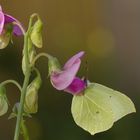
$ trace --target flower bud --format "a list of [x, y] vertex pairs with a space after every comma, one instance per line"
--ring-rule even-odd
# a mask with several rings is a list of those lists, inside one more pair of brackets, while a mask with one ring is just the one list
[[52, 56], [47, 57], [49, 58], [48, 62], [49, 74], [50, 76], [53, 72], [56, 73], [54, 72], [58, 72], [62, 69], [61, 68], [60, 64], [57, 58]]
[[31, 35], [31, 39], [33, 44], [38, 48], [42, 48], [42, 36], [41, 31], [42, 33], [43, 24], [41, 20], [39, 18], [35, 23], [32, 30]]
[[0, 36], [0, 49], [3, 49], [7, 47], [10, 41], [10, 34], [8, 32], [4, 32], [3, 30], [3, 32]]
[[0, 116], [4, 115], [7, 111], [8, 109], [8, 102], [7, 104], [8, 101], [6, 95], [6, 91], [5, 87], [1, 86], [0, 87]]
[[[30, 39], [28, 39], [28, 51], [29, 63], [31, 64], [34, 58], [35, 58], [36, 52], [34, 46], [32, 46], [32, 43]], [[25, 54], [23, 54], [22, 63], [22, 70], [25, 75], [26, 69], [27, 71], [25, 60]], [[32, 65], [32, 67], [33, 67], [33, 66]]]
[[38, 72], [37, 76], [30, 84], [27, 89], [26, 97], [25, 98], [24, 111], [27, 113], [36, 113], [38, 109], [38, 91], [40, 87], [42, 82], [39, 72]]

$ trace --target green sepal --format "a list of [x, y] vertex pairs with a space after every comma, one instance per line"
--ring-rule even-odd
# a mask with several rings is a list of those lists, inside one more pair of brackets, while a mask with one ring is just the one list
[[[13, 106], [12, 111], [9, 116], [8, 118], [9, 120], [17, 117], [17, 116], [19, 109], [19, 102], [17, 103]], [[31, 118], [32, 117], [29, 113], [23, 112], [23, 116]]]
[[12, 119], [17, 117], [17, 114], [13, 112], [11, 113], [10, 114], [8, 118], [8, 120]]
[[50, 56], [47, 58], [49, 59], [48, 62], [49, 76], [50, 75], [52, 74], [50, 73], [57, 72], [61, 71], [61, 66], [57, 58], [52, 56]]

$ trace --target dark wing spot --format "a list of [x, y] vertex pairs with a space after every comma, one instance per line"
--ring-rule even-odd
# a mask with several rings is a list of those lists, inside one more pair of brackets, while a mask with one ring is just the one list
[[99, 111], [96, 111], [96, 114], [99, 114]]

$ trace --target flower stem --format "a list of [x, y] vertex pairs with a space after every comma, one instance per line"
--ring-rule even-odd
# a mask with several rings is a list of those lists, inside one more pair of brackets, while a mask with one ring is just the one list
[[20, 102], [19, 109], [17, 117], [16, 126], [15, 131], [14, 140], [19, 140], [19, 136], [20, 132], [21, 124], [23, 117], [23, 110], [25, 99], [27, 89], [27, 85], [28, 86], [31, 73], [31, 69], [29, 63], [28, 48], [28, 40], [32, 24], [32, 21], [35, 15], [32, 15], [29, 22], [29, 26], [27, 31], [24, 36], [24, 49], [23, 47], [24, 51], [23, 49], [25, 56], [25, 62], [27, 70], [26, 69], [25, 76], [22, 89], [21, 92]]
[[32, 64], [33, 66], [37, 60], [41, 57], [44, 56], [42, 57], [50, 58], [51, 56], [49, 54], [45, 53], [40, 53], [37, 55], [36, 56], [33, 61]]
[[25, 124], [25, 122], [22, 118], [21, 127], [21, 128], [24, 140], [29, 140], [29, 136], [27, 128]]
[[30, 73], [30, 71], [27, 71], [25, 77], [23, 87], [21, 93], [20, 103], [19, 107], [19, 111], [18, 112], [16, 125], [15, 132], [14, 140], [18, 140], [19, 138], [20, 129], [22, 117], [23, 112], [23, 108], [25, 99], [26, 92], [29, 81]]
[[1, 83], [0, 84], [1, 85], [3, 86], [8, 84], [11, 83], [17, 86], [20, 91], [22, 90], [22, 89], [20, 85], [17, 81], [13, 80], [7, 80], [5, 81], [4, 81]]

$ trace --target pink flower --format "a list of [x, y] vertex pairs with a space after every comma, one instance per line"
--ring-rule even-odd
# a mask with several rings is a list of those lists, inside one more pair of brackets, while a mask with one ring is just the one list
[[72, 57], [67, 61], [62, 69], [57, 71], [53, 71], [50, 76], [51, 82], [54, 87], [58, 90], [63, 90], [69, 93], [73, 94], [77, 94], [79, 93], [85, 88], [86, 84], [84, 81], [79, 78], [76, 77], [76, 75], [80, 67], [81, 62], [81, 58], [84, 54], [84, 52], [82, 51]]
[[[1, 6], [0, 7], [0, 35], [1, 35], [4, 29], [4, 25], [15, 22], [16, 23], [20, 25], [22, 24], [18, 21], [18, 20], [11, 16], [7, 14], [3, 13]], [[16, 35], [22, 35], [23, 33], [21, 29], [18, 25], [14, 24], [16, 25], [13, 24], [13, 33]]]
[[86, 81], [79, 79], [81, 78], [75, 77], [70, 85], [65, 89], [63, 90], [65, 91], [72, 94], [78, 94], [82, 92], [80, 91], [83, 91], [86, 87], [87, 83], [86, 85]]

